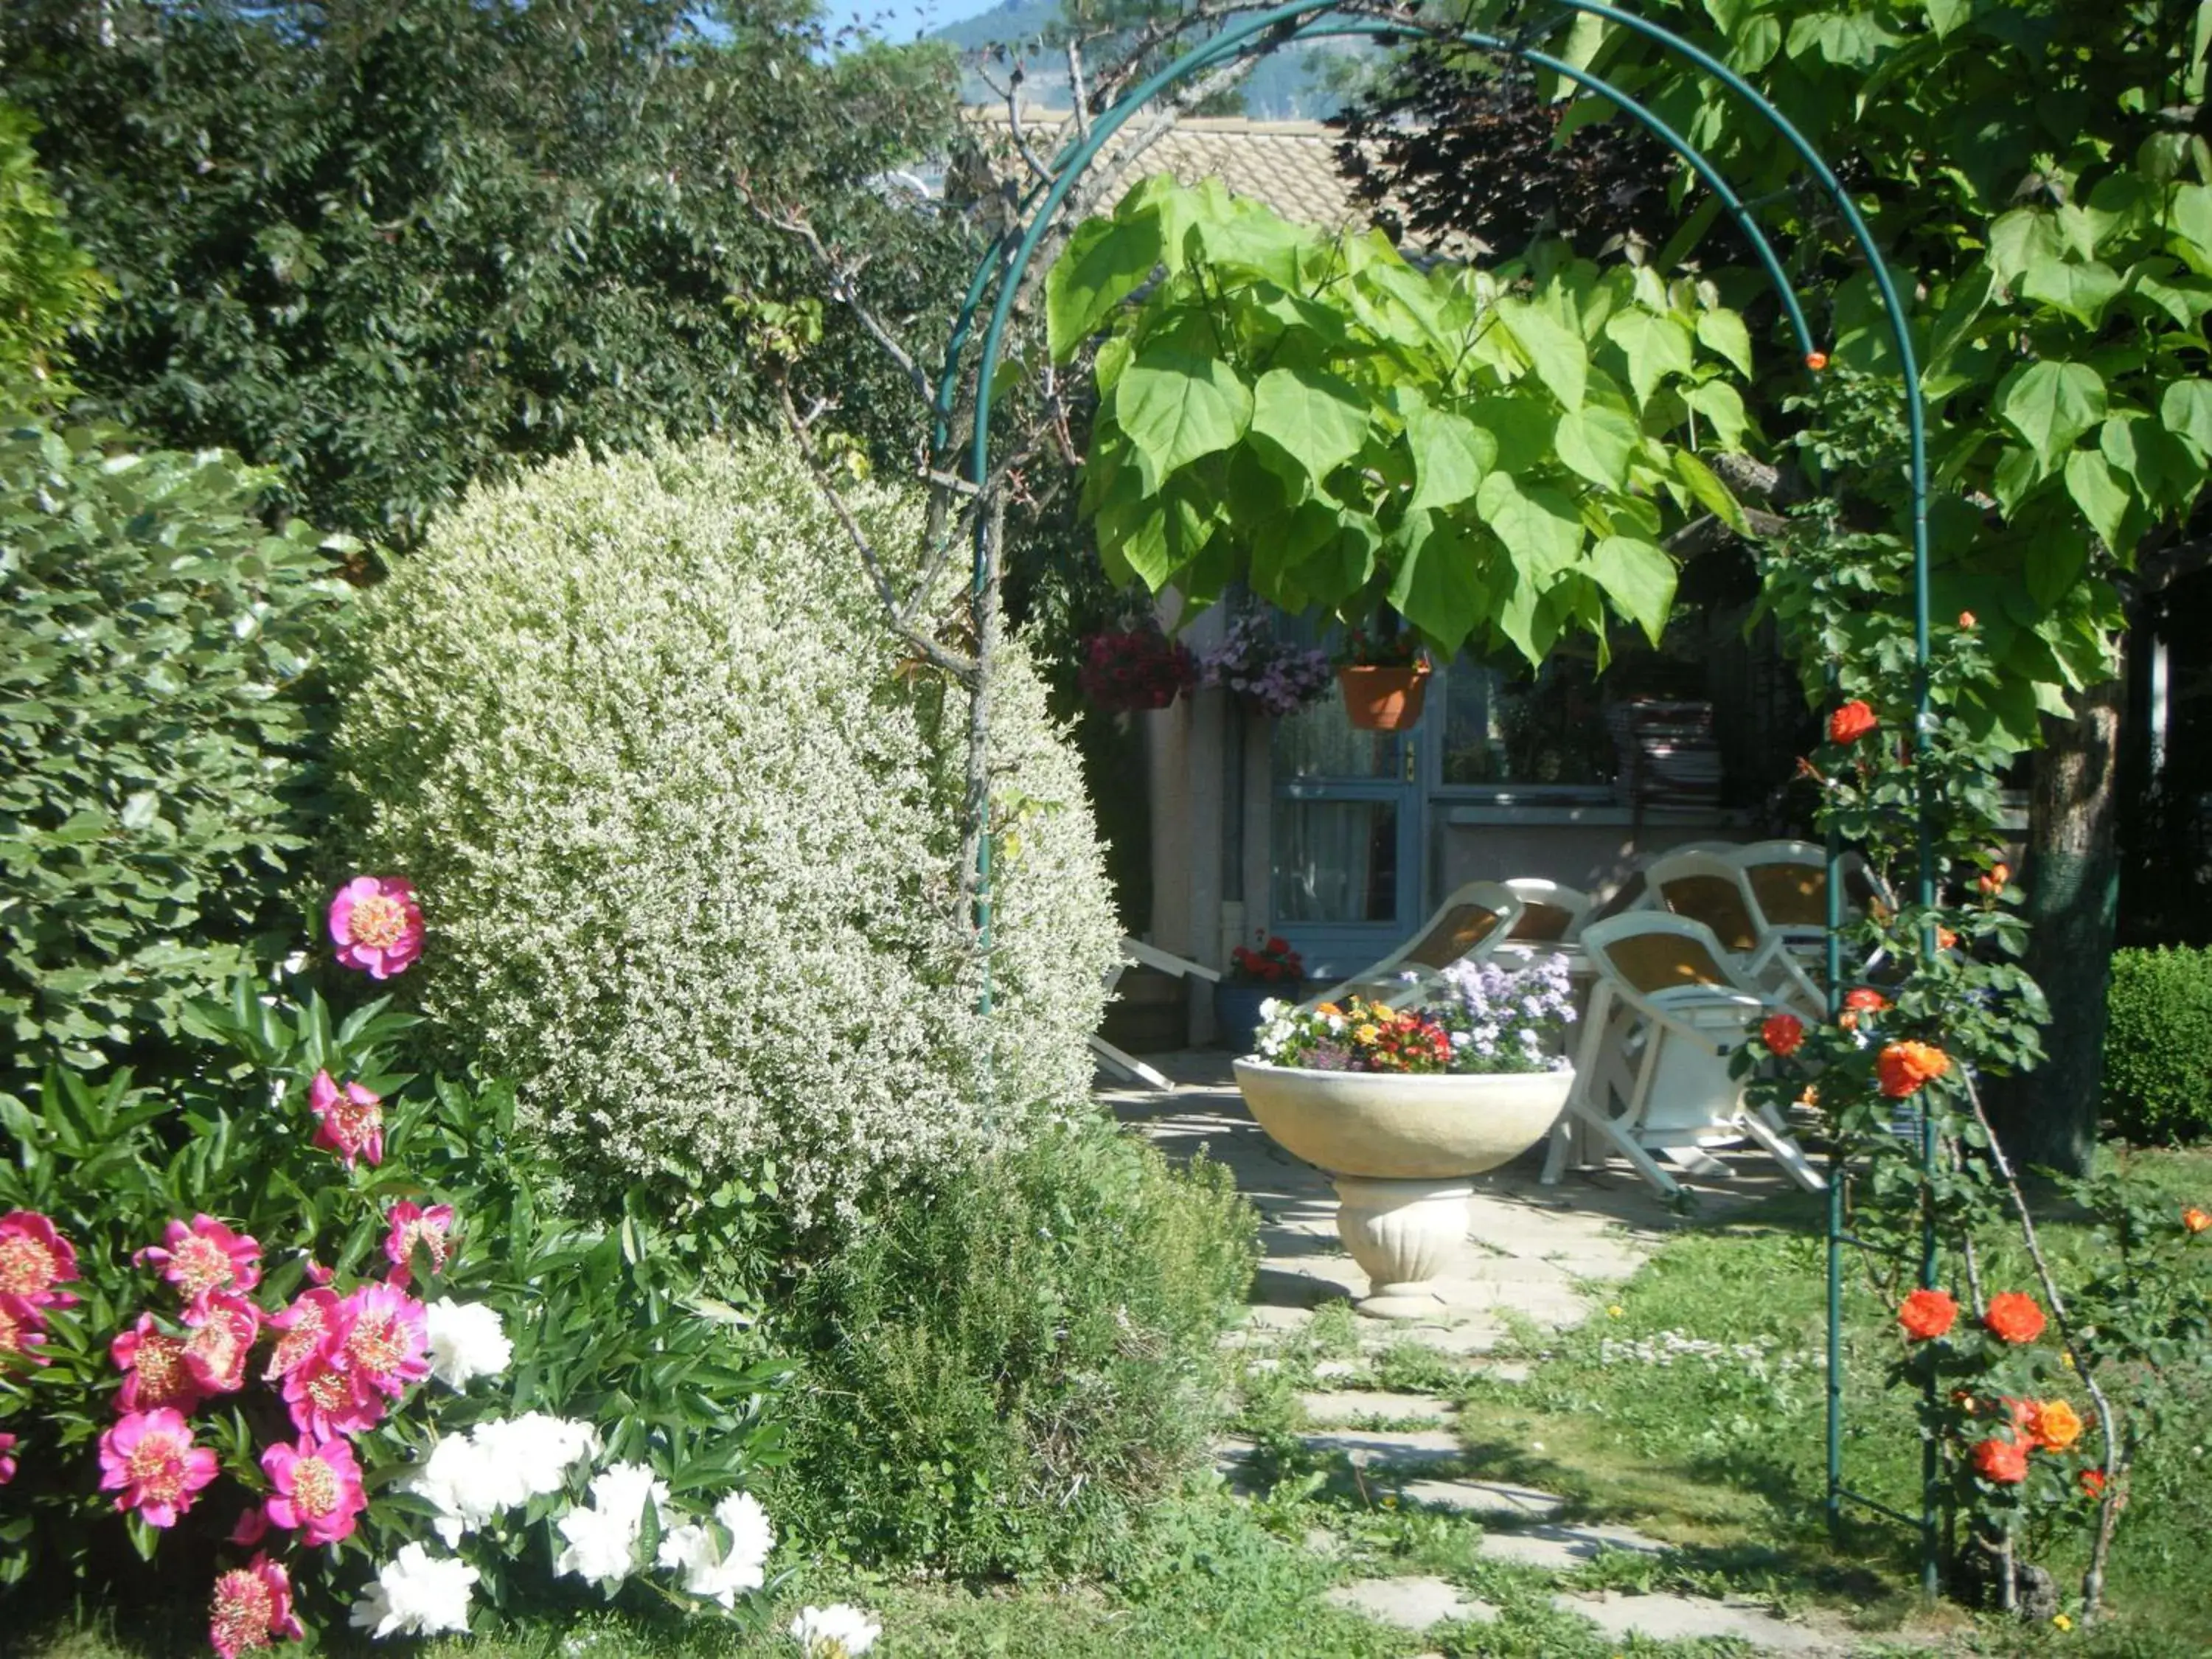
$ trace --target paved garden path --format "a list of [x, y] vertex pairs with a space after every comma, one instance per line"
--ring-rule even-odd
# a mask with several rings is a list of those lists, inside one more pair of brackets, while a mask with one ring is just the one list
[[[1436, 1315], [1418, 1322], [1359, 1320], [1360, 1358], [1323, 1359], [1311, 1367], [1317, 1386], [1301, 1395], [1304, 1449], [1361, 1496], [1479, 1516], [1483, 1558], [1555, 1577], [1575, 1572], [1608, 1551], [1661, 1557], [1668, 1547], [1630, 1528], [1562, 1519], [1559, 1497], [1491, 1478], [1470, 1464], [1450, 1400], [1372, 1387], [1371, 1358], [1407, 1340], [1437, 1349], [1454, 1372], [1480, 1372], [1510, 1384], [1528, 1375], [1522, 1361], [1492, 1358], [1518, 1327], [1531, 1337], [1575, 1325], [1601, 1304], [1608, 1285], [1629, 1278], [1682, 1218], [1626, 1170], [1571, 1175], [1556, 1188], [1540, 1183], [1540, 1152], [1474, 1182], [1464, 1249], [1439, 1281]], [[1101, 1081], [1100, 1096], [1122, 1121], [1180, 1159], [1203, 1153], [1229, 1168], [1261, 1215], [1262, 1255], [1246, 1324], [1228, 1340], [1254, 1352], [1251, 1367], [1275, 1365], [1265, 1351], [1292, 1337], [1326, 1301], [1364, 1294], [1366, 1280], [1336, 1236], [1334, 1194], [1326, 1176], [1273, 1145], [1245, 1112], [1224, 1054], [1194, 1052], [1151, 1058], [1178, 1086], [1166, 1092]], [[1705, 1596], [1587, 1592], [1563, 1585], [1550, 1599], [1618, 1638], [1734, 1637], [1760, 1654], [1839, 1656], [1856, 1650], [1847, 1633], [1782, 1620], [1759, 1607]], [[1338, 1604], [1409, 1631], [1496, 1620], [1500, 1610], [1440, 1577], [1358, 1578], [1329, 1593]], [[1772, 1194], [1784, 1184], [1774, 1166], [1750, 1157], [1731, 1158], [1727, 1180], [1686, 1180], [1705, 1216]], [[1217, 1464], [1233, 1490], [1255, 1494], [1263, 1486], [1254, 1443], [1229, 1436], [1217, 1446]], [[1324, 1555], [1343, 1548], [1336, 1534], [1317, 1527], [1307, 1544]]]

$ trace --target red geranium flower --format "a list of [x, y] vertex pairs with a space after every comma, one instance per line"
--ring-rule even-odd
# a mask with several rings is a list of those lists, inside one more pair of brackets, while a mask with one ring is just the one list
[[2021, 1346], [2035, 1340], [2045, 1330], [2046, 1322], [2043, 1311], [2033, 1297], [2024, 1293], [2008, 1291], [1993, 1296], [1983, 1319], [1984, 1328], [2005, 1342]]
[[1863, 701], [1854, 700], [1844, 703], [1833, 712], [1829, 720], [1828, 732], [1831, 741], [1838, 744], [1850, 744], [1875, 730], [1879, 722], [1870, 707]]
[[1915, 1291], [1905, 1298], [1899, 1310], [1899, 1323], [1915, 1340], [1929, 1340], [1946, 1335], [1953, 1327], [1959, 1310], [1954, 1297], [1942, 1291], [1925, 1288]]

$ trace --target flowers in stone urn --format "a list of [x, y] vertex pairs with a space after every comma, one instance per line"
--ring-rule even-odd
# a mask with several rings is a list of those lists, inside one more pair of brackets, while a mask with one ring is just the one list
[[1303, 1011], [1280, 1000], [1262, 1004], [1257, 1057], [1268, 1064], [1303, 1070], [1409, 1073], [1523, 1073], [1565, 1070], [1571, 1063], [1563, 1051], [1565, 1029], [1576, 1018], [1565, 958], [1552, 954], [1518, 966], [1492, 961], [1455, 963], [1438, 975], [1430, 997], [1417, 1007], [1401, 1011], [1359, 996]]
[[1256, 1053], [1267, 1064], [1304, 1070], [1420, 1074], [1449, 1070], [1453, 1054], [1450, 1036], [1438, 1022], [1419, 1012], [1396, 1010], [1355, 995], [1340, 1005], [1332, 1001], [1305, 1011], [1273, 1000], [1263, 1005]]

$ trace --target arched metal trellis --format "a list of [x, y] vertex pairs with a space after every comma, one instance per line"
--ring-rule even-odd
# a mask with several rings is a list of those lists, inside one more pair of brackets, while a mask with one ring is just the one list
[[[1323, 0], [1295, 0], [1234, 21], [1136, 85], [1055, 155], [1044, 181], [1024, 201], [1019, 234], [1000, 240], [978, 265], [955, 322], [935, 399], [938, 447], [948, 443], [957, 390], [971, 345], [976, 353], [967, 480], [980, 490], [990, 477], [992, 394], [1000, 356], [1021, 283], [1074, 186], [1131, 119], [1164, 91], [1238, 58], [1261, 55], [1282, 46], [1334, 39], [1368, 39], [1382, 44], [1456, 46], [1514, 58], [1601, 97], [1668, 146], [1714, 194], [1744, 235], [1771, 283], [1811, 373], [1823, 365], [1796, 288], [1754, 214], [1707, 155], [1629, 92], [1540, 46], [1578, 15], [1597, 19], [1647, 39], [1690, 70], [1710, 76], [1745, 103], [1790, 150], [1838, 215], [1877, 289], [1895, 352], [1908, 441], [1916, 684], [1915, 757], [1924, 759], [1931, 726], [1929, 506], [1926, 413], [1917, 358], [1902, 300], [1862, 213], [1818, 150], [1768, 99], [1717, 58], [1664, 27], [1598, 0], [1549, 0], [1553, 11], [1510, 36], [1420, 21], [1401, 12], [1363, 12]], [[1923, 1442], [1920, 1515], [1911, 1516], [1850, 1488], [1842, 1474], [1841, 1250], [1859, 1242], [1845, 1231], [1841, 1153], [1831, 1167], [1827, 1224], [1826, 1507], [1831, 1524], [1839, 1524], [1846, 1504], [1859, 1505], [1915, 1528], [1920, 1540], [1923, 1589], [1933, 1595], [1938, 1579], [1940, 1462], [1933, 1439]], [[1828, 975], [1832, 1015], [1840, 994], [1841, 849], [1832, 830], [1828, 847]], [[975, 926], [988, 965], [992, 929], [990, 840], [977, 837]], [[977, 514], [971, 583], [980, 607], [992, 579], [992, 514]], [[1918, 804], [1918, 899], [1924, 913], [1935, 902], [1934, 870], [1924, 797]], [[1923, 1287], [1937, 1283], [1933, 1218], [1923, 1220], [1916, 1267]], [[1920, 1133], [1923, 1175], [1934, 1172], [1936, 1128], [1924, 1115]]]

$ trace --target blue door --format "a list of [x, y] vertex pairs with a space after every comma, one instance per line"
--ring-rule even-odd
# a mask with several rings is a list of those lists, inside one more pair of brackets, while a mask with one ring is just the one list
[[1271, 888], [1268, 909], [1272, 928], [1302, 952], [1309, 980], [1335, 980], [1364, 969], [1398, 946], [1421, 921], [1421, 787], [1418, 779], [1419, 728], [1403, 732], [1367, 732], [1351, 726], [1338, 697], [1329, 695], [1297, 715], [1276, 721], [1272, 739]]

